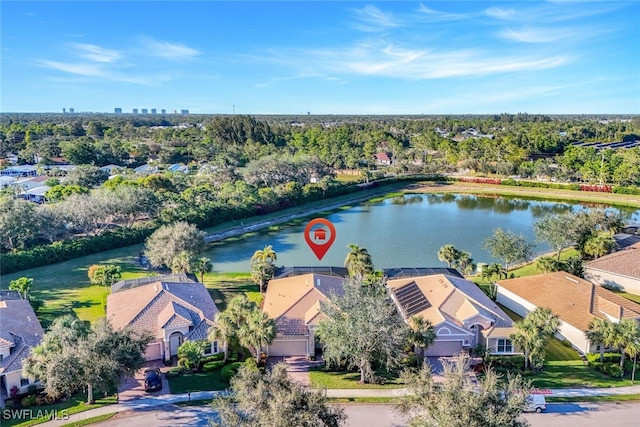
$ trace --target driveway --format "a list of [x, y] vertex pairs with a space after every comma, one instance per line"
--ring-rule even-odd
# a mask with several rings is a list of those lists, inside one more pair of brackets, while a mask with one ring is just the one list
[[291, 356], [287, 357], [270, 357], [267, 361], [267, 368], [279, 362], [283, 362], [288, 365], [287, 372], [294, 383], [304, 386], [310, 386], [309, 371], [311, 367], [320, 366], [324, 366], [324, 362], [321, 358], [318, 360], [310, 361], [304, 356]]
[[129, 377], [123, 380], [118, 392], [119, 402], [124, 402], [131, 401], [155, 395], [158, 395], [170, 393], [167, 379], [164, 373], [161, 373], [162, 389], [154, 392], [145, 392], [144, 387], [144, 370], [160, 368], [161, 372], [166, 372], [171, 367], [165, 367], [162, 361], [148, 361], [143, 368], [136, 372], [133, 378]]

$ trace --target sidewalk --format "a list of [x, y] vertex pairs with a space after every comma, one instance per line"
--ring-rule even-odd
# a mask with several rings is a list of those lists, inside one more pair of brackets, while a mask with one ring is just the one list
[[[113, 405], [106, 406], [71, 415], [68, 419], [51, 421], [38, 426], [59, 427], [77, 421], [101, 415], [132, 410], [154, 407], [192, 400], [207, 400], [212, 399], [216, 396], [225, 395], [227, 391], [204, 391], [187, 394], [167, 394], [150, 397]], [[553, 389], [548, 396], [553, 397], [577, 397], [608, 396], [640, 394], [640, 385], [633, 386], [610, 388]], [[407, 394], [407, 389], [403, 388], [396, 389], [333, 389], [327, 390], [327, 397], [334, 398], [390, 397], [400, 397]]]

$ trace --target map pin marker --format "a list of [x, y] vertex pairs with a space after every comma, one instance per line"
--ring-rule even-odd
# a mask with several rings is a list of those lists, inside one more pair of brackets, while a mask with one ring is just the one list
[[335, 228], [331, 222], [323, 218], [317, 218], [310, 221], [305, 228], [304, 236], [307, 243], [318, 259], [321, 260], [330, 248], [335, 240], [336, 236], [336, 232]]

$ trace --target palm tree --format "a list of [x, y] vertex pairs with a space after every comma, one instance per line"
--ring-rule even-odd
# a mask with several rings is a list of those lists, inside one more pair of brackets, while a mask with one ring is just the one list
[[635, 375], [637, 360], [637, 356], [640, 352], [640, 336], [637, 336], [635, 340], [627, 345], [625, 351], [633, 360], [633, 366], [631, 378], [631, 382], [634, 383], [635, 379]]
[[204, 284], [204, 277], [205, 273], [210, 273], [213, 267], [211, 262], [209, 258], [205, 257], [201, 257], [196, 260], [193, 267], [194, 272], [200, 274], [200, 282]]
[[602, 235], [597, 235], [590, 238], [585, 242], [584, 249], [584, 253], [593, 257], [598, 258], [607, 254], [613, 250], [616, 245], [615, 241], [612, 236]]
[[544, 273], [557, 272], [560, 268], [560, 263], [556, 259], [552, 257], [543, 256], [537, 259], [536, 268]]
[[443, 262], [447, 262], [449, 268], [451, 268], [452, 262], [459, 258], [459, 252], [452, 244], [448, 244], [441, 247], [438, 252], [438, 259]]
[[513, 345], [523, 351], [524, 355], [524, 368], [525, 370], [529, 368], [530, 355], [537, 345], [536, 342], [538, 335], [534, 327], [529, 323], [524, 321], [515, 322], [514, 327], [515, 331], [511, 334], [510, 338]]
[[273, 250], [272, 245], [267, 245], [261, 250], [256, 250], [253, 255], [251, 259], [252, 261], [257, 260], [265, 262], [272, 263], [277, 260], [277, 253]]
[[255, 251], [251, 259], [251, 276], [254, 283], [259, 284], [260, 292], [264, 292], [265, 288], [269, 281], [274, 276], [276, 269], [275, 265], [273, 264], [277, 258], [277, 254], [273, 249], [271, 245], [267, 245], [264, 249]]
[[592, 343], [599, 345], [600, 351], [600, 362], [603, 362], [604, 358], [604, 348], [611, 342], [614, 331], [614, 324], [606, 319], [594, 318], [590, 323], [588, 329], [585, 333], [586, 338]]
[[614, 344], [621, 349], [620, 367], [623, 368], [626, 349], [629, 345], [633, 346], [640, 336], [640, 324], [634, 319], [622, 319], [619, 323], [615, 325], [615, 333]]
[[192, 259], [190, 254], [186, 251], [182, 251], [176, 255], [173, 259], [171, 263], [171, 268], [172, 272], [177, 273], [188, 273], [191, 269]]
[[238, 331], [238, 338], [241, 345], [245, 347], [250, 347], [255, 350], [256, 362], [260, 362], [260, 355], [263, 345], [271, 343], [276, 335], [276, 328], [275, 321], [269, 318], [268, 315], [257, 308], [251, 312], [247, 318], [247, 322], [242, 325]]
[[373, 266], [371, 257], [366, 249], [357, 245], [352, 243], [347, 246], [350, 250], [344, 262], [344, 265], [347, 269], [351, 277], [361, 280], [367, 275], [373, 273]]
[[416, 353], [421, 356], [425, 364], [424, 354], [427, 348], [433, 343], [436, 338], [436, 332], [431, 322], [421, 317], [415, 316], [411, 318], [410, 323], [412, 327], [409, 338], [411, 343], [416, 347]]
[[470, 253], [465, 251], [458, 251], [456, 259], [454, 259], [454, 264], [455, 268], [462, 272], [465, 275], [470, 275], [473, 271], [475, 269], [475, 265], [472, 258]]
[[539, 307], [527, 315], [524, 319], [514, 324], [515, 331], [510, 337], [514, 345], [522, 350], [525, 357], [525, 369], [537, 362], [544, 362], [544, 347], [549, 338], [557, 333], [560, 322], [559, 318], [550, 309]]
[[226, 361], [228, 357], [229, 342], [235, 337], [236, 330], [236, 326], [230, 316], [226, 315], [227, 311], [222, 313], [218, 313], [214, 325], [209, 329], [207, 339], [212, 343], [216, 341], [221, 343], [224, 351], [224, 361]]

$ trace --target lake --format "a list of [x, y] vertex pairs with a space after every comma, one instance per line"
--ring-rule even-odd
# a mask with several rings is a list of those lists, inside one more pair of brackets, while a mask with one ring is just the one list
[[[277, 232], [263, 231], [253, 235], [215, 244], [204, 254], [210, 257], [216, 272], [234, 272], [249, 271], [250, 258], [256, 250], [271, 244], [277, 253], [277, 265], [292, 266], [342, 266], [349, 249], [346, 245], [353, 243], [366, 248], [371, 255], [376, 269], [395, 267], [446, 267], [445, 263], [438, 260], [437, 252], [444, 244], [452, 244], [458, 249], [470, 252], [475, 262], [500, 262], [482, 248], [484, 240], [498, 227], [522, 234], [531, 242], [535, 241], [533, 223], [547, 215], [588, 208], [579, 204], [549, 202], [500, 197], [487, 197], [447, 194], [408, 194], [373, 203], [367, 203], [327, 215], [326, 218], [334, 224], [336, 231], [336, 238], [331, 248], [320, 262], [305, 242], [304, 231], [306, 221], [299, 225], [284, 226]], [[640, 222], [640, 211], [623, 210], [631, 222]], [[537, 244], [536, 253], [551, 251], [546, 244]]]

